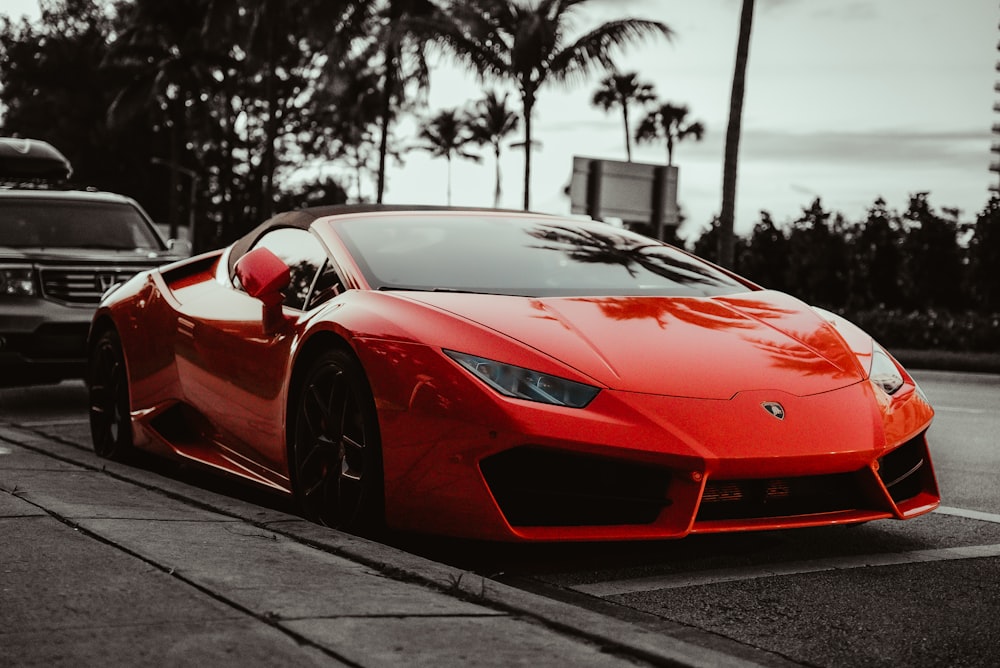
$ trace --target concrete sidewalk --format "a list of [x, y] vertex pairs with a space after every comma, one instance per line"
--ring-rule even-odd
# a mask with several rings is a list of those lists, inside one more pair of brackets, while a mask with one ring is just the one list
[[209, 491], [142, 469], [100, 460], [84, 444], [0, 421], [0, 666], [194, 665], [501, 666], [525, 665], [570, 666], [661, 665], [694, 666], [746, 666], [752, 663], [629, 623], [523, 591], [376, 543], [311, 524], [297, 517]]

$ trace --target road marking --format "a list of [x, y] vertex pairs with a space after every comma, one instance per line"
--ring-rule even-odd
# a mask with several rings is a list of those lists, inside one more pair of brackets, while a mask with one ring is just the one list
[[[1000, 545], [987, 545], [914, 551], [909, 552], [842, 557], [765, 565], [753, 568], [722, 569], [693, 573], [647, 577], [579, 585], [572, 588], [583, 593], [601, 597], [648, 591], [714, 584], [769, 577], [785, 576], [834, 570], [842, 570], [865, 567], [898, 565], [936, 561], [1000, 556]], [[941, 514], [1000, 524], [1000, 515], [972, 510], [941, 506], [935, 512]]]
[[995, 523], [1000, 523], [1000, 515], [972, 510], [941, 506], [935, 510], [936, 513], [966, 518]]
[[980, 409], [960, 407], [944, 406], [939, 406], [935, 405], [933, 407], [936, 412], [950, 412], [970, 414], [982, 414], [988, 411], [985, 409]]
[[83, 419], [76, 418], [72, 419], [35, 421], [17, 422], [15, 426], [27, 428], [39, 428], [49, 426], [80, 426], [89, 424], [89, 419]]
[[975, 558], [1000, 557], [1000, 544], [923, 550], [899, 553], [864, 555], [773, 564], [751, 568], [721, 569], [702, 572], [639, 578], [579, 585], [571, 588], [579, 592], [599, 597], [607, 597], [625, 594], [723, 583], [770, 577], [776, 577], [856, 568], [888, 566]]

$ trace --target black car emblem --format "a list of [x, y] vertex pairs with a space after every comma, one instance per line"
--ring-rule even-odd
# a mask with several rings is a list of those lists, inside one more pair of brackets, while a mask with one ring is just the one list
[[780, 420], [784, 420], [785, 412], [783, 406], [779, 403], [775, 402], [764, 402], [760, 405], [771, 415]]

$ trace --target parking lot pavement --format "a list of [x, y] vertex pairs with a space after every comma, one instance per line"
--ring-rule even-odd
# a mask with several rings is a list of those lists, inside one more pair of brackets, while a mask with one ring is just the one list
[[286, 513], [201, 489], [144, 469], [99, 460], [81, 444], [31, 428], [5, 424], [0, 417], [0, 627], [0, 666], [110, 665], [347, 665], [351, 666], [540, 665], [606, 666], [619, 665], [730, 666], [761, 665], [755, 658], [733, 656], [646, 628], [533, 594], [361, 538], [323, 528]]

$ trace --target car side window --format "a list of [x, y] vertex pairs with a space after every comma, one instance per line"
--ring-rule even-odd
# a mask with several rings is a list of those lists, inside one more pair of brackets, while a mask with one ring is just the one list
[[307, 301], [306, 310], [310, 310], [336, 296], [345, 290], [344, 285], [336, 269], [328, 259], [317, 277], [314, 287]]
[[290, 268], [291, 279], [288, 287], [284, 292], [284, 305], [294, 309], [303, 310], [319, 271], [327, 262], [327, 255], [320, 243], [309, 231], [297, 228], [277, 228], [266, 233], [254, 244], [253, 248], [264, 247], [269, 249]]

